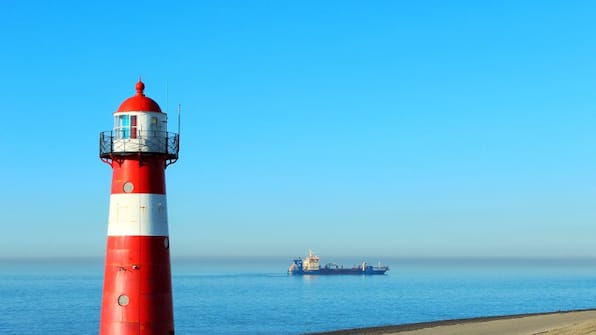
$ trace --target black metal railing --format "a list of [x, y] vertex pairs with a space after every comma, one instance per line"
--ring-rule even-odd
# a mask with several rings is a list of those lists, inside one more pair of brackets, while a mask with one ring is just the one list
[[140, 131], [133, 135], [127, 134], [124, 136], [120, 132], [115, 135], [113, 131], [105, 131], [100, 133], [99, 154], [100, 158], [105, 159], [112, 159], [118, 156], [124, 156], [132, 154], [162, 154], [166, 156], [166, 159], [170, 160], [169, 165], [178, 159], [179, 149], [179, 134], [170, 132]]

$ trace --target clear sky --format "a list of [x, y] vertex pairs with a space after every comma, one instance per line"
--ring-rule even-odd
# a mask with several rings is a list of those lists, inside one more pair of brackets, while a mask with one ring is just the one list
[[99, 133], [112, 127], [112, 114], [123, 100], [133, 95], [135, 82], [141, 74], [148, 94], [170, 113], [170, 131], [175, 131], [176, 104], [182, 104], [181, 159], [166, 170], [172, 256], [299, 256], [311, 248], [323, 256], [596, 256], [596, 3], [589, 1], [191, 1], [187, 3], [157, 1], [42, 2], [9, 0], [0, 2], [0, 93], [3, 115], [0, 209], [1, 213], [0, 257], [30, 256], [104, 256], [112, 169], [98, 159]]

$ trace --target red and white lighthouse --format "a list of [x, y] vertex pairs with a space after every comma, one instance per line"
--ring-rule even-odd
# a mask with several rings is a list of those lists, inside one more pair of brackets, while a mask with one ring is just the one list
[[167, 114], [163, 113], [157, 103], [144, 95], [144, 84], [140, 79], [136, 86], [136, 95], [125, 100], [114, 114], [114, 129], [100, 134], [100, 158], [112, 167], [113, 173], [110, 200], [104, 282], [99, 335], [155, 335], [173, 335], [174, 329], [170, 261], [165, 178], [165, 168], [178, 159], [179, 145], [179, 134], [167, 132]]

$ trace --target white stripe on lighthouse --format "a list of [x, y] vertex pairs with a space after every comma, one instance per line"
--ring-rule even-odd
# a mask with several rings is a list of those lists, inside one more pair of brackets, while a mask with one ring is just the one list
[[160, 194], [151, 194], [125, 193], [123, 194], [111, 194], [110, 198], [110, 202], [108, 226], [108, 236], [169, 236], [168, 229], [166, 195]]

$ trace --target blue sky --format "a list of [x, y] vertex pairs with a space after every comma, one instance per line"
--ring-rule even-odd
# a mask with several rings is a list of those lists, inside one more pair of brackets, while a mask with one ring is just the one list
[[112, 128], [112, 114], [124, 99], [134, 94], [134, 85], [141, 74], [146, 85], [145, 92], [170, 113], [170, 130], [175, 132], [176, 105], [182, 103], [181, 159], [166, 171], [172, 256], [297, 256], [312, 248], [323, 256], [521, 256], [596, 256], [596, 134], [596, 5], [588, 1], [306, 1], [146, 2], [44, 3], [4, 0], [0, 6], [0, 88], [6, 125], [2, 133], [4, 162], [0, 167], [3, 187], [0, 202], [3, 215], [0, 257], [104, 256], [111, 170], [98, 159], [98, 132]]

